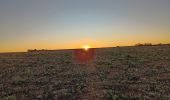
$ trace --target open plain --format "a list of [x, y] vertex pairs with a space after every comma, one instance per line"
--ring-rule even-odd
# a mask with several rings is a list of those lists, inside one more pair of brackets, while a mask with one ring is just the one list
[[[105, 48], [93, 49], [93, 57], [88, 61], [83, 62], [79, 62], [76, 58], [75, 50], [42, 51], [19, 53], [0, 53], [0, 100], [104, 100], [135, 100], [148, 99], [157, 100], [159, 99], [166, 100], [170, 99], [170, 46], [153, 46], [125, 47]], [[84, 53], [81, 57], [86, 56]]]

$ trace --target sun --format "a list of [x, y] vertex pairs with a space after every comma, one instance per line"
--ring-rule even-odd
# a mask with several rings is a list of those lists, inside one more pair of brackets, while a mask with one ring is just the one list
[[85, 45], [83, 46], [84, 50], [87, 50], [85, 51], [89, 50], [90, 46], [89, 45]]

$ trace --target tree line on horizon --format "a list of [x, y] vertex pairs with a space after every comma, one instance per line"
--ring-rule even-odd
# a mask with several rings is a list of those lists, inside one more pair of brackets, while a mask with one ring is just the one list
[[166, 45], [170, 45], [170, 44], [164, 44], [160, 43], [158, 44], [146, 43], [141, 44], [143, 43], [138, 43], [133, 46], [159, 46]]
[[[143, 43], [138, 43], [133, 46], [159, 46], [166, 45], [170, 45], [170, 43], [168, 44], [159, 43], [159, 44], [145, 43], [141, 44]], [[43, 49], [39, 50], [35, 49], [28, 49], [27, 52], [32, 52], [45, 51], [50, 51], [47, 49]], [[117, 47], [119, 47], [118, 45]]]

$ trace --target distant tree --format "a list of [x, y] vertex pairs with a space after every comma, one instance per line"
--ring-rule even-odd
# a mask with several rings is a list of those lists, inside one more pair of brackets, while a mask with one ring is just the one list
[[164, 45], [162, 43], [158, 43], [160, 44], [156, 44], [159, 46]]
[[152, 43], [144, 43], [144, 46], [152, 46]]
[[31, 52], [33, 50], [29, 49], [28, 48], [27, 52]]
[[136, 43], [138, 44], [135, 44], [135, 46], [142, 46], [144, 45], [140, 43]]
[[140, 44], [142, 43], [138, 43], [134, 45], [137, 46], [152, 46], [152, 43], [148, 43]]
[[31, 50], [33, 49], [28, 49], [27, 52], [33, 52], [37, 51], [37, 49]]

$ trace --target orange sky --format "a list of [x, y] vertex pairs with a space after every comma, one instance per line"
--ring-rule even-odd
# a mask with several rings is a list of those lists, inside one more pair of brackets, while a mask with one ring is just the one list
[[53, 0], [13, 0], [11, 1], [5, 0], [0, 2], [0, 52], [16, 52], [27, 51], [27, 49], [65, 49], [80, 48], [84, 45], [89, 45], [92, 47], [105, 47], [122, 46], [126, 46], [133, 45], [137, 43], [151, 43], [155, 44], [160, 43], [170, 43], [170, 5], [170, 0], [135, 0], [95, 0]]

